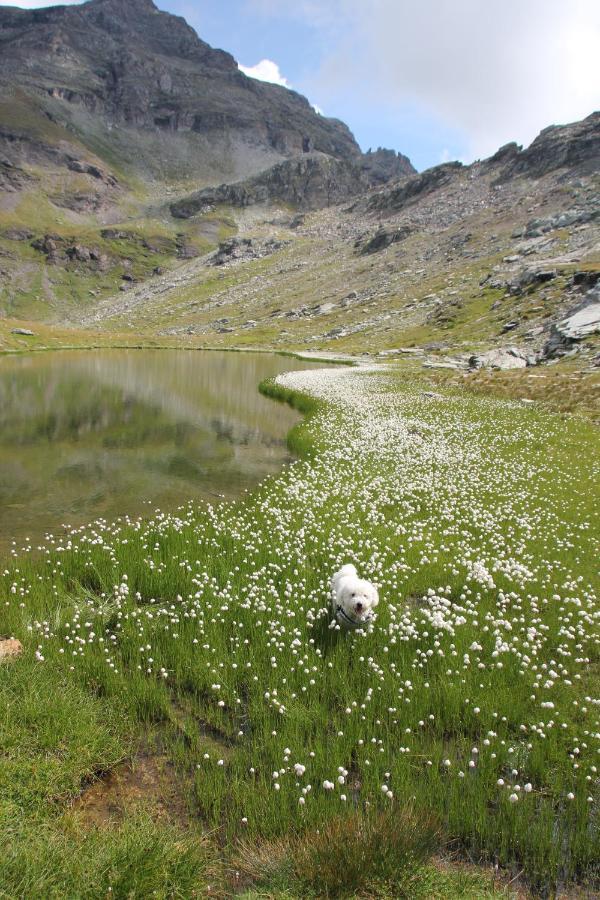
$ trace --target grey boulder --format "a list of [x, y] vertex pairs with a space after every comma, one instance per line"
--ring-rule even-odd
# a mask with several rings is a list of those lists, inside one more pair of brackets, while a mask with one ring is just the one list
[[472, 369], [491, 368], [500, 369], [511, 369], [524, 368], [528, 365], [534, 364], [535, 360], [531, 357], [515, 347], [506, 347], [491, 350], [478, 354], [473, 354], [469, 359], [469, 367]]

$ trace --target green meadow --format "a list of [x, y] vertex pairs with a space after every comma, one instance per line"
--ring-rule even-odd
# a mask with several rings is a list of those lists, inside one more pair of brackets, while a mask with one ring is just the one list
[[[574, 884], [598, 891], [600, 780], [600, 608], [598, 604], [598, 430], [590, 421], [554, 414], [514, 401], [472, 396], [456, 386], [435, 394], [418, 376], [393, 370], [336, 368], [291, 373], [261, 386], [264, 393], [296, 406], [306, 417], [288, 436], [296, 461], [235, 502], [195, 503], [145, 519], [100, 520], [11, 555], [0, 576], [0, 635], [21, 640], [24, 655], [0, 665], [0, 897], [355, 897], [490, 897], [517, 891], [547, 898]], [[344, 633], [332, 621], [328, 580], [345, 561], [379, 586], [378, 618], [367, 631]]]

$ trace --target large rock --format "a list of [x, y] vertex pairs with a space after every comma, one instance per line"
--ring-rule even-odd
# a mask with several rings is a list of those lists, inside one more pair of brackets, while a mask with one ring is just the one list
[[527, 290], [550, 281], [557, 277], [557, 270], [545, 269], [525, 268], [512, 279], [506, 283], [506, 287], [511, 295], [517, 296], [523, 293]]
[[579, 341], [595, 333], [600, 333], [600, 286], [587, 293], [585, 304], [556, 324], [556, 331], [568, 341]]
[[410, 235], [413, 230], [407, 224], [395, 229], [386, 229], [382, 227], [377, 230], [372, 236], [366, 238], [362, 237], [355, 242], [355, 249], [361, 255], [369, 255], [380, 251], [395, 243], [403, 241]]
[[564, 355], [577, 347], [578, 342], [596, 333], [600, 333], [600, 283], [586, 293], [582, 301], [570, 310], [566, 317], [553, 325], [549, 338], [543, 350], [544, 356], [549, 359], [559, 357]]
[[208, 265], [221, 266], [232, 262], [263, 258], [276, 252], [284, 247], [288, 242], [279, 241], [273, 238], [261, 243], [256, 242], [249, 238], [241, 238], [235, 237], [220, 243], [218, 249], [209, 257]]
[[28, 229], [9, 228], [2, 232], [1, 236], [8, 240], [19, 242], [29, 240], [33, 237], [33, 232]]
[[573, 226], [582, 225], [594, 221], [600, 217], [600, 209], [571, 209], [558, 213], [553, 216], [542, 218], [536, 218], [528, 221], [524, 229], [518, 229], [513, 233], [513, 237], [522, 237], [526, 239], [540, 237], [555, 229], [562, 228], [569, 228]]
[[472, 369], [489, 368], [502, 369], [502, 370], [524, 368], [528, 365], [532, 364], [536, 361], [524, 352], [515, 347], [507, 347], [495, 349], [479, 354], [473, 354], [469, 359], [469, 367]]

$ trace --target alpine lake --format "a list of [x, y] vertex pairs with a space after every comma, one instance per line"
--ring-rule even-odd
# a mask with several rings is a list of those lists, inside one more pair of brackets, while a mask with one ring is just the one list
[[64, 351], [0, 357], [0, 558], [21, 547], [38, 547], [46, 534], [61, 535], [66, 531], [100, 518], [151, 516], [157, 509], [171, 514], [184, 504], [235, 498], [278, 470], [290, 459], [285, 436], [300, 417], [291, 408], [259, 394], [258, 383], [285, 371], [309, 368], [316, 363], [264, 353], [175, 350], [95, 350], [91, 351]]

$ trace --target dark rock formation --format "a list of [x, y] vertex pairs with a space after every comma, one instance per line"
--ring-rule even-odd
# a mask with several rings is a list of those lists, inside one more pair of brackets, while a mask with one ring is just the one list
[[232, 238], [220, 243], [218, 249], [210, 256], [209, 265], [221, 266], [229, 263], [261, 258], [269, 255], [283, 248], [288, 243], [272, 239], [259, 243], [249, 238]]
[[[383, 171], [378, 165], [370, 166], [369, 154], [348, 160], [340, 159], [320, 153], [312, 153], [280, 163], [249, 179], [232, 184], [222, 184], [216, 188], [207, 188], [173, 204], [170, 210], [175, 217], [186, 218], [211, 209], [216, 205], [224, 204], [236, 207], [244, 207], [262, 203], [288, 203], [299, 209], [316, 209], [340, 203], [372, 187], [375, 179], [383, 178]], [[395, 172], [395, 177], [406, 170], [406, 159], [390, 151], [395, 162], [390, 159], [386, 164], [386, 172]]]
[[541, 132], [527, 149], [520, 151], [517, 145], [507, 145], [503, 150], [512, 149], [499, 158], [500, 151], [487, 162], [507, 162], [499, 177], [501, 181], [523, 174], [533, 177], [540, 177], [546, 173], [561, 168], [568, 168], [573, 173], [587, 174], [597, 170], [600, 153], [600, 112], [595, 112], [583, 120], [566, 125], [548, 127]]
[[33, 236], [33, 232], [28, 229], [8, 228], [1, 233], [0, 236], [8, 240], [20, 242], [30, 240]]
[[109, 257], [96, 247], [88, 247], [74, 240], [70, 240], [55, 234], [47, 234], [32, 241], [31, 246], [36, 250], [45, 255], [47, 263], [53, 265], [67, 265], [71, 263], [83, 263], [97, 271], [105, 271], [112, 265]]
[[396, 229], [386, 229], [381, 227], [370, 238], [359, 238], [355, 243], [355, 249], [361, 255], [367, 255], [378, 252], [395, 243], [403, 241], [410, 235], [412, 231], [411, 227], [406, 225]]
[[448, 184], [457, 172], [461, 171], [463, 167], [460, 162], [450, 162], [429, 169], [405, 180], [399, 185], [374, 194], [365, 204], [367, 211], [380, 211], [384, 210], [397, 212], [411, 202]]
[[516, 276], [505, 284], [510, 295], [514, 296], [518, 296], [529, 290], [533, 289], [537, 286], [553, 280], [557, 277], [557, 270], [546, 270], [524, 269]]
[[33, 181], [33, 178], [19, 167], [7, 159], [0, 159], [0, 190], [10, 192], [16, 191], [20, 189]]
[[415, 175], [416, 171], [408, 157], [389, 149], [378, 148], [378, 151], [370, 151], [363, 155], [360, 165], [361, 170], [370, 186], [382, 185], [388, 182]]

